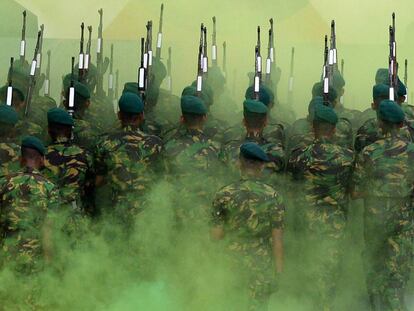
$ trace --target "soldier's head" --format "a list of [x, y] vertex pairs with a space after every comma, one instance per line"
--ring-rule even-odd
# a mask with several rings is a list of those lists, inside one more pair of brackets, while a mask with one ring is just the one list
[[338, 119], [337, 115], [334, 110], [330, 107], [324, 104], [323, 99], [321, 100], [318, 96], [318, 102], [315, 103], [313, 107], [313, 113], [311, 110], [310, 114], [313, 115], [312, 123], [314, 134], [316, 138], [323, 138], [321, 137], [329, 138], [333, 136], [335, 132], [336, 126]]
[[265, 164], [270, 161], [267, 154], [265, 152], [259, 145], [253, 142], [248, 142], [241, 145], [239, 158], [240, 164], [240, 169], [242, 174], [249, 175], [257, 176], [261, 174], [263, 170]]
[[383, 100], [389, 99], [389, 85], [383, 84], [378, 84], [373, 87], [373, 102], [371, 105], [372, 109], [377, 111], [380, 104]]
[[378, 115], [379, 125], [383, 133], [388, 133], [397, 130], [403, 126], [404, 118], [405, 120], [405, 115], [401, 107], [396, 102], [389, 100], [384, 100], [379, 104], [377, 115]]
[[34, 169], [41, 169], [44, 165], [44, 158], [46, 150], [42, 142], [37, 138], [32, 136], [28, 136], [23, 139], [21, 145], [21, 150], [20, 163], [21, 167], [26, 167]]
[[[75, 89], [74, 98], [74, 107], [75, 115], [83, 116], [86, 110], [90, 105], [90, 101], [91, 95], [88, 87], [84, 84], [74, 80], [74, 91]], [[69, 74], [64, 78], [63, 85], [63, 93], [64, 99], [63, 104], [66, 109], [69, 110], [69, 95], [71, 83], [71, 78]]]
[[0, 104], [0, 136], [3, 140], [7, 138], [14, 138], [16, 134], [16, 129], [15, 127], [18, 121], [18, 115], [14, 108], [6, 105], [7, 104]]
[[62, 138], [66, 139], [70, 139], [72, 135], [72, 130], [74, 123], [72, 116], [65, 110], [60, 108], [51, 108], [47, 113], [48, 127], [48, 131], [49, 135], [54, 142]]
[[[337, 106], [339, 99], [337, 91], [331, 86], [330, 85], [328, 92], [328, 97], [329, 105], [334, 108]], [[319, 82], [315, 83], [312, 89], [312, 98], [319, 97], [324, 97], [324, 86], [323, 82]]]
[[[274, 106], [274, 102], [275, 98], [274, 93], [267, 87], [263, 85], [261, 85], [259, 89], [259, 98], [258, 100], [268, 107], [269, 111]], [[254, 86], [249, 86], [251, 87], [248, 87], [245, 93], [245, 99], [255, 99]]]
[[181, 94], [182, 98], [184, 96], [191, 96], [198, 97], [202, 100], [208, 110], [209, 108], [210, 99], [209, 97], [205, 91], [197, 92], [197, 88], [194, 86], [188, 86], [184, 88]]
[[332, 77], [332, 87], [334, 88], [337, 93], [337, 97], [340, 98], [344, 95], [345, 89], [345, 81], [341, 74], [338, 70], [335, 70]]
[[202, 129], [206, 120], [207, 120], [207, 116], [208, 110], [202, 99], [195, 96], [187, 95], [181, 97], [181, 108], [182, 114], [181, 119], [181, 123], [189, 129]]
[[265, 127], [266, 127], [268, 119], [268, 108], [262, 102], [255, 100], [245, 100], [243, 104], [243, 114], [244, 116], [243, 123], [248, 133], [249, 132], [262, 132]]
[[119, 109], [118, 113], [118, 117], [121, 122], [122, 127], [127, 127], [129, 126], [135, 129], [139, 127], [144, 121], [144, 104], [140, 96], [134, 93], [130, 92], [124, 92], [118, 102]]
[[[27, 90], [23, 85], [19, 85], [18, 83], [14, 83], [13, 87], [12, 88], [12, 105], [18, 113], [23, 113], [25, 108], [25, 98]], [[7, 95], [8, 85], [4, 86], [0, 89], [0, 101], [5, 103], [7, 99]]]
[[[202, 85], [202, 89], [203, 99], [205, 105], [209, 110], [214, 103], [214, 93], [213, 89], [209, 83], [208, 81], [204, 81]], [[197, 87], [197, 81], [192, 81], [194, 82], [190, 85], [195, 88]], [[189, 94], [187, 95], [191, 95], [193, 94]], [[192, 95], [195, 96], [197, 95]]]

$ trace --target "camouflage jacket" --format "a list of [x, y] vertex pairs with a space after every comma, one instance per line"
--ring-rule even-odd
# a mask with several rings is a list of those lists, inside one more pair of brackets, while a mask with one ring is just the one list
[[[314, 139], [313, 131], [309, 122], [307, 118], [303, 118], [296, 121], [291, 127], [287, 136], [287, 149], [288, 153], [292, 152], [293, 150], [300, 149], [310, 145]], [[353, 135], [352, 126], [349, 120], [345, 118], [340, 118], [336, 126], [336, 131], [333, 140], [334, 143], [344, 148], [353, 149]]]
[[[375, 142], [383, 137], [381, 130], [378, 125], [378, 121], [377, 118], [373, 118], [366, 121], [358, 130], [355, 139], [355, 145], [354, 147], [356, 152], [360, 152], [367, 146]], [[400, 137], [408, 141], [413, 141], [414, 135], [414, 127], [410, 123], [410, 122], [406, 120], [404, 126], [400, 130]]]
[[352, 128], [356, 130], [359, 121], [361, 116], [362, 112], [358, 110], [345, 108], [342, 104], [338, 104], [335, 108], [335, 112], [337, 113], [338, 118], [343, 118], [349, 120], [352, 126]]
[[34, 136], [42, 140], [46, 139], [45, 138], [45, 132], [41, 126], [33, 122], [26, 119], [22, 120], [19, 120], [17, 124], [16, 125], [18, 140], [22, 139], [26, 136]]
[[69, 204], [76, 201], [78, 205], [81, 199], [85, 196], [86, 189], [91, 187], [92, 182], [92, 156], [85, 150], [73, 144], [67, 138], [61, 138], [48, 146], [45, 158], [45, 167], [44, 174], [59, 187], [62, 203]]
[[163, 147], [162, 141], [159, 137], [145, 134], [141, 131], [127, 127], [103, 137], [97, 145], [95, 152], [95, 162], [94, 166], [97, 175], [105, 176], [112, 189], [114, 200], [119, 200], [120, 196], [127, 195], [134, 193], [143, 193], [156, 179], [160, 169], [160, 163], [162, 162], [160, 158]]
[[42, 229], [49, 210], [56, 211], [59, 203], [59, 197], [58, 192], [54, 184], [49, 181], [36, 170], [26, 168], [18, 173], [7, 176], [0, 179], [0, 223], [1, 239], [5, 238], [2, 242], [2, 259], [8, 261], [13, 261], [20, 272], [32, 272], [36, 269], [36, 259], [42, 256]]
[[240, 147], [243, 143], [248, 142], [254, 142], [261, 146], [268, 156], [271, 162], [266, 164], [266, 171], [270, 174], [276, 172], [280, 172], [284, 171], [285, 165], [285, 152], [281, 144], [273, 143], [268, 141], [261, 135], [257, 136], [253, 134], [247, 134], [244, 139], [234, 140], [229, 142], [223, 146], [220, 156], [222, 160], [224, 160], [226, 164], [235, 166], [233, 165], [238, 161], [240, 151]]
[[234, 252], [247, 258], [248, 265], [252, 266], [265, 264], [265, 266], [272, 264], [271, 241], [271, 235], [272, 229], [283, 229], [285, 209], [282, 198], [273, 187], [256, 180], [242, 178], [239, 182], [233, 183], [220, 189], [216, 194], [212, 206], [212, 220], [214, 225], [219, 226], [223, 226], [226, 234], [226, 239], [229, 249]]
[[86, 109], [84, 120], [93, 125], [96, 131], [100, 133], [110, 131], [113, 125], [116, 120], [116, 116], [114, 108], [113, 103], [111, 103], [109, 99], [105, 99], [95, 96], [91, 98], [91, 104], [87, 110]]
[[74, 118], [73, 139], [74, 143], [79, 146], [91, 152], [94, 150], [98, 135], [102, 133], [100, 131], [96, 126], [89, 122], [82, 119]]
[[19, 159], [20, 155], [20, 147], [15, 143], [11, 141], [0, 142], [0, 177], [15, 173], [20, 169]]
[[404, 103], [401, 106], [407, 119], [410, 120], [414, 120], [414, 106]]

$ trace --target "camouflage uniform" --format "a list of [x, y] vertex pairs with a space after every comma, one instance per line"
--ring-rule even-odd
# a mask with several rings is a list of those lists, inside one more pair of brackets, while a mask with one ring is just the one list
[[364, 254], [364, 260], [369, 294], [372, 302], [379, 298], [384, 310], [397, 311], [406, 310], [404, 303], [404, 290], [411, 272], [413, 251], [413, 238], [414, 234], [412, 201], [414, 174], [414, 144], [408, 142], [395, 133], [387, 135], [366, 147], [362, 151], [358, 156], [355, 167], [354, 180], [356, 192], [364, 194], [365, 200], [365, 221], [364, 232], [366, 248]]
[[20, 140], [24, 137], [27, 136], [34, 136], [40, 139], [44, 139], [46, 135], [45, 136], [45, 132], [41, 126], [29, 120], [24, 118], [24, 120], [20, 119], [16, 125], [18, 140]]
[[327, 139], [315, 139], [313, 143], [302, 149], [295, 150], [289, 159], [288, 170], [296, 181], [304, 181], [304, 196], [296, 195], [297, 199], [303, 197], [305, 201], [299, 201], [296, 205], [305, 209], [298, 212], [305, 222], [305, 237], [315, 249], [310, 255], [310, 265], [315, 268], [316, 275], [312, 277], [317, 283], [319, 298], [325, 310], [331, 310], [334, 292], [336, 287], [335, 283], [339, 266], [340, 250], [344, 235], [344, 230], [346, 223], [346, 213], [348, 201], [348, 185], [351, 174], [353, 162], [353, 152], [335, 144]]
[[272, 229], [283, 229], [285, 208], [282, 199], [273, 187], [256, 180], [244, 178], [240, 181], [226, 186], [217, 192], [214, 199], [212, 216], [214, 225], [223, 226], [226, 233], [225, 239], [228, 250], [233, 254], [236, 267], [240, 268], [248, 273], [248, 287], [251, 300], [249, 310], [259, 310], [266, 304], [271, 293], [275, 291], [273, 255], [271, 241], [271, 235]]
[[20, 155], [20, 147], [12, 140], [2, 138], [6, 141], [0, 143], [0, 177], [15, 173], [20, 169], [19, 157]]
[[144, 195], [156, 180], [156, 175], [161, 169], [160, 160], [160, 156], [163, 146], [161, 139], [156, 136], [148, 135], [138, 130], [127, 127], [103, 137], [97, 146], [95, 153], [95, 170], [97, 175], [106, 176], [106, 179], [111, 189], [113, 206], [111, 211], [117, 219], [128, 226], [132, 225], [135, 216], [145, 208], [145, 200]]
[[7, 176], [0, 179], [0, 223], [1, 237], [5, 238], [2, 242], [1, 258], [3, 263], [10, 263], [16, 271], [25, 274], [29, 274], [37, 272], [42, 269], [42, 230], [49, 210], [53, 211], [57, 209], [59, 199], [58, 192], [54, 184], [41, 175], [39, 171], [26, 168], [18, 173]]
[[83, 119], [78, 118], [74, 118], [74, 123], [73, 134], [74, 138], [73, 140], [75, 144], [88, 151], [91, 152], [94, 150], [96, 142], [97, 142], [98, 136], [101, 133], [97, 127], [91, 123]]
[[[177, 208], [176, 213], [178, 223], [184, 220], [208, 220], [209, 205], [213, 194], [208, 190], [217, 185], [215, 183], [218, 178], [220, 173], [219, 160], [219, 145], [208, 137], [200, 130], [192, 130], [188, 129], [182, 133], [178, 133], [166, 143], [165, 150], [166, 166], [177, 187], [177, 198], [183, 204], [176, 204]], [[204, 181], [202, 183], [194, 185], [194, 173], [197, 172], [199, 179]], [[193, 205], [193, 200], [197, 200], [197, 204], [200, 208], [187, 209], [188, 204]], [[187, 191], [190, 184], [192, 192]]]
[[113, 126], [116, 121], [116, 115], [114, 111], [113, 103], [106, 99], [97, 96], [93, 96], [90, 100], [91, 104], [88, 108], [85, 113], [85, 119], [88, 123], [93, 124], [96, 129], [100, 132], [107, 132], [111, 130]]

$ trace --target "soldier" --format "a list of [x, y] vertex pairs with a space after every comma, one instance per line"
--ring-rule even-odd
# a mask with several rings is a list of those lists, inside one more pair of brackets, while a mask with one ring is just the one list
[[45, 160], [45, 175], [59, 187], [62, 204], [72, 207], [74, 212], [85, 213], [86, 206], [82, 205], [86, 199], [86, 195], [93, 193], [91, 188], [94, 181], [92, 178], [92, 156], [85, 150], [71, 142], [72, 132], [74, 124], [73, 118], [65, 110], [58, 108], [53, 108], [47, 112], [48, 126], [48, 131], [52, 142], [48, 145]]
[[237, 162], [240, 146], [246, 142], [255, 142], [265, 151], [270, 160], [266, 165], [266, 177], [276, 176], [271, 173], [279, 173], [284, 172], [285, 164], [285, 153], [282, 145], [280, 144], [270, 142], [262, 135], [267, 125], [268, 119], [268, 109], [264, 104], [259, 101], [253, 100], [245, 100], [243, 104], [244, 110], [244, 115], [243, 124], [246, 130], [245, 134], [241, 139], [230, 141], [223, 147], [222, 156], [225, 162], [230, 166]]
[[139, 129], [144, 121], [144, 103], [138, 95], [126, 91], [119, 100], [119, 108], [118, 117], [121, 123], [121, 127], [116, 131], [105, 136], [98, 142], [95, 154], [96, 186], [102, 186], [106, 181], [111, 189], [113, 204], [109, 213], [127, 229], [131, 229], [134, 222], [134, 218], [145, 208], [145, 194], [155, 182], [162, 168], [160, 156], [163, 149], [163, 145], [161, 139], [156, 136], [145, 134]]
[[17, 173], [0, 178], [0, 224], [2, 248], [0, 252], [2, 263], [11, 265], [18, 273], [29, 274], [38, 272], [42, 269], [44, 256], [48, 259], [51, 254], [50, 226], [46, 220], [49, 211], [57, 211], [59, 198], [56, 186], [39, 173], [44, 164], [45, 149], [41, 141], [35, 137], [29, 136], [22, 141], [20, 162], [21, 170]]
[[[74, 142], [79, 146], [91, 152], [93, 151], [97, 138], [98, 134], [102, 132], [97, 128], [95, 122], [91, 123], [85, 120], [85, 116], [88, 109], [90, 105], [90, 92], [85, 84], [75, 81], [74, 84], [75, 95], [74, 100], [74, 112], [73, 116], [74, 120], [73, 137]], [[67, 75], [64, 79], [63, 84], [63, 94], [64, 98], [63, 105], [67, 111], [69, 108], [69, 91], [71, 79], [71, 75]]]
[[[378, 117], [375, 117], [368, 120], [358, 129], [355, 140], [355, 151], [360, 152], [367, 146], [371, 144], [380, 139], [381, 139], [382, 135], [381, 128], [380, 130]], [[381, 102], [389, 98], [389, 86], [385, 84], [378, 84], [373, 87], [373, 97], [372, 110], [376, 112], [378, 111], [378, 108]], [[412, 141], [413, 139], [414, 130], [406, 119], [403, 126], [400, 131], [400, 136], [408, 141]]]
[[353, 197], [365, 199], [364, 224], [365, 250], [363, 256], [365, 265], [366, 279], [372, 310], [407, 310], [404, 301], [404, 293], [410, 274], [412, 265], [414, 229], [413, 224], [413, 209], [412, 202], [414, 175], [414, 145], [399, 136], [399, 129], [402, 125], [405, 117], [403, 111], [399, 105], [392, 101], [384, 99], [378, 107], [378, 123], [383, 135], [380, 139], [364, 148], [357, 158], [355, 168]]
[[274, 274], [283, 272], [283, 238], [284, 216], [285, 210], [282, 198], [274, 188], [260, 181], [262, 178], [261, 174], [269, 158], [261, 147], [251, 141], [240, 146], [240, 160], [241, 180], [224, 187], [217, 192], [214, 199], [212, 215], [214, 227], [211, 232], [214, 239], [226, 239], [229, 251], [234, 254], [234, 266], [248, 273], [248, 287], [250, 299], [249, 310], [266, 310], [269, 297], [275, 289]]
[[346, 223], [346, 213], [348, 201], [349, 180], [351, 176], [353, 161], [353, 152], [350, 150], [333, 143], [335, 129], [338, 122], [338, 117], [333, 109], [323, 104], [322, 98], [313, 108], [313, 132], [315, 136], [313, 143], [301, 149], [295, 150], [289, 159], [288, 170], [296, 182], [304, 182], [304, 195], [295, 195], [299, 198], [304, 198], [303, 202], [299, 199], [294, 206], [303, 206], [304, 210], [299, 212], [306, 222], [305, 236], [310, 240], [306, 243], [313, 246], [310, 263], [318, 274], [312, 279], [317, 280], [319, 296], [319, 310], [332, 310], [332, 303], [334, 299], [335, 283], [339, 266], [340, 249], [343, 244], [344, 230]]
[[[181, 99], [181, 108], [182, 114], [181, 121], [184, 131], [178, 131], [171, 139], [166, 142], [165, 147], [166, 166], [177, 186], [178, 197], [181, 204], [176, 204], [177, 208], [176, 213], [177, 217], [177, 221], [188, 220], [206, 220], [208, 217], [208, 208], [211, 201], [209, 189], [215, 185], [221, 172], [221, 167], [218, 159], [219, 149], [219, 144], [206, 135], [203, 130], [204, 124], [206, 123], [208, 110], [203, 101], [199, 97], [191, 96], [183, 96]], [[193, 200], [198, 200], [197, 203], [201, 208], [193, 208], [189, 210], [185, 208], [184, 199], [187, 204]], [[194, 185], [194, 172], [197, 172], [202, 184]], [[190, 183], [193, 187], [191, 193], [186, 189]], [[191, 197], [194, 193], [195, 198]]]
[[19, 171], [19, 161], [20, 147], [16, 143], [16, 125], [18, 121], [18, 116], [14, 108], [8, 106], [2, 103], [0, 106], [0, 170], [0, 176], [4, 176]]

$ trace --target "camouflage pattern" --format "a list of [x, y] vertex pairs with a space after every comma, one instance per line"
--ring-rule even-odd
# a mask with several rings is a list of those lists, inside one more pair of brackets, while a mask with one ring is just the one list
[[315, 139], [312, 144], [302, 149], [295, 150], [290, 157], [288, 165], [288, 171], [296, 181], [303, 182], [305, 186], [298, 185], [299, 190], [303, 188], [304, 196], [298, 193], [295, 206], [302, 206], [305, 210], [298, 211], [299, 217], [303, 218], [305, 227], [305, 239], [314, 246], [310, 256], [312, 268], [309, 273], [315, 273], [312, 277], [318, 289], [319, 301], [323, 306], [322, 310], [332, 310], [340, 257], [340, 251], [345, 229], [349, 189], [349, 181], [351, 176], [353, 163], [353, 152], [335, 144], [328, 139]]
[[[290, 128], [287, 135], [287, 148], [288, 154], [294, 150], [304, 148], [310, 145], [313, 141], [314, 137], [312, 128], [310, 123], [308, 119], [304, 118], [302, 119], [298, 119]], [[338, 122], [336, 126], [336, 131], [333, 140], [334, 143], [344, 148], [351, 149], [353, 148], [353, 135], [352, 126], [349, 120], [345, 118], [339, 118]]]
[[2, 138], [5, 141], [0, 143], [0, 177], [15, 173], [20, 170], [20, 165], [19, 161], [20, 153], [20, 148], [13, 140]]
[[382, 304], [382, 310], [406, 310], [404, 303], [404, 292], [412, 267], [414, 229], [413, 224], [413, 215], [412, 200], [414, 176], [414, 145], [399, 136], [397, 131], [386, 135], [362, 150], [356, 161], [354, 177], [355, 191], [363, 194], [365, 199], [364, 232], [366, 249], [363, 256], [367, 280], [368, 289], [372, 303]]
[[274, 264], [271, 241], [271, 235], [272, 229], [283, 229], [285, 209], [282, 198], [273, 187], [253, 179], [244, 179], [224, 187], [216, 193], [213, 203], [212, 219], [215, 226], [223, 226], [225, 233], [225, 241], [228, 249], [234, 256], [235, 265], [248, 273], [248, 288], [251, 301], [249, 310], [257, 310], [265, 304], [271, 294], [275, 289]]
[[94, 124], [82, 119], [74, 118], [73, 138], [73, 142], [80, 147], [85, 149], [90, 152], [93, 152], [96, 143], [98, 139], [98, 135], [102, 133]]
[[0, 224], [2, 248], [0, 253], [2, 264], [10, 263], [17, 272], [25, 274], [29, 274], [37, 272], [42, 269], [42, 259], [43, 255], [42, 242], [42, 233], [46, 218], [49, 210], [56, 211], [59, 203], [59, 197], [57, 189], [55, 185], [41, 175], [39, 171], [27, 168], [17, 173], [4, 177], [0, 179]]
[[26, 136], [34, 136], [42, 140], [44, 139], [46, 135], [45, 132], [41, 126], [33, 122], [26, 119], [20, 119], [16, 125], [18, 139], [16, 140], [19, 141]]
[[91, 181], [93, 166], [93, 162], [91, 154], [76, 145], [71, 143], [67, 138], [60, 138], [47, 147], [47, 152], [45, 156], [45, 167], [44, 174], [55, 184], [59, 187], [61, 202], [70, 206], [76, 204], [77, 208], [81, 208], [82, 206], [81, 200], [85, 198], [85, 194], [91, 186], [92, 180]]
[[334, 109], [337, 114], [338, 118], [343, 118], [349, 120], [351, 124], [353, 129], [355, 130], [357, 129], [358, 121], [359, 120], [361, 115], [361, 111], [354, 109], [350, 109], [345, 107], [341, 104], [337, 104]]
[[[219, 180], [222, 167], [219, 161], [219, 144], [211, 139], [201, 130], [192, 130], [188, 129], [181, 133], [179, 132], [165, 144], [165, 158], [167, 170], [176, 185], [177, 199], [180, 203], [175, 204], [175, 211], [178, 223], [189, 220], [194, 221], [204, 221], [208, 219], [209, 212], [209, 208], [213, 194], [211, 190], [217, 186], [217, 180]], [[193, 181], [195, 171], [202, 183], [196, 184]], [[192, 206], [195, 199], [197, 203], [198, 208], [188, 209], [185, 207]], [[191, 184], [191, 191], [188, 191], [188, 184]]]
[[57, 106], [56, 101], [52, 98], [48, 96], [41, 96], [35, 95], [32, 99], [31, 108], [29, 116], [30, 116], [30, 120], [37, 124], [43, 128], [46, 128], [48, 123], [47, 122], [47, 113], [50, 109], [58, 107]]
[[130, 225], [134, 218], [145, 206], [144, 195], [155, 181], [161, 169], [161, 160], [160, 156], [163, 149], [163, 145], [161, 139], [156, 136], [148, 135], [139, 130], [128, 127], [118, 130], [101, 138], [95, 151], [95, 170], [97, 175], [105, 176], [107, 182], [111, 189], [113, 206], [111, 212], [119, 220], [124, 224]]
[[[356, 152], [360, 152], [367, 146], [377, 141], [383, 137], [381, 130], [378, 125], [378, 121], [377, 118], [373, 118], [366, 121], [358, 130], [355, 139], [355, 145], [354, 147]], [[414, 137], [414, 126], [410, 122], [406, 120], [404, 126], [400, 130], [400, 137], [408, 141], [413, 141]]]
[[414, 106], [404, 103], [401, 106], [407, 119], [410, 120], [414, 120]]
[[93, 96], [90, 100], [90, 105], [86, 111], [84, 119], [89, 123], [94, 125], [94, 126], [99, 133], [111, 131], [109, 130], [113, 129], [113, 125], [116, 121], [116, 115], [114, 111], [114, 107], [112, 103], [107, 99], [103, 99], [97, 96]]

